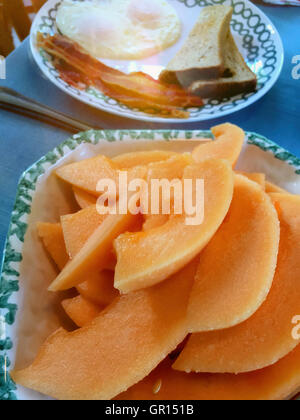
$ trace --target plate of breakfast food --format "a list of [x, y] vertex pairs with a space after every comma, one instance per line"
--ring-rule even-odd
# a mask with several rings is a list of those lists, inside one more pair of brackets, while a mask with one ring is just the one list
[[275, 27], [265, 14], [248, 0], [49, 0], [38, 13], [32, 26], [30, 39], [32, 54], [41, 71], [58, 87], [75, 98], [101, 110], [121, 116], [151, 122], [164, 122], [201, 121], [225, 116], [249, 106], [266, 94], [276, 82], [281, 72], [284, 58], [282, 41]]
[[[231, 124], [223, 124], [206, 131], [89, 131], [75, 135], [42, 158], [25, 172], [21, 178], [6, 244], [0, 287], [1, 316], [0, 321], [0, 399], [32, 400], [52, 398], [63, 400], [102, 399], [134, 400], [283, 399], [295, 397], [300, 387], [300, 322], [299, 310], [300, 288], [300, 160], [261, 135], [249, 132]], [[194, 215], [185, 204], [186, 197], [177, 187], [168, 199], [184, 202], [184, 210], [177, 214], [173, 205], [165, 212], [162, 205], [157, 212], [149, 211], [140, 197], [130, 195], [126, 212], [102, 212], [99, 182], [105, 179], [115, 184], [121, 173], [134, 182], [139, 176], [149, 188], [155, 180], [177, 180], [185, 190], [187, 181], [192, 181], [192, 196], [197, 196], [198, 180], [204, 180], [204, 215], [199, 223], [189, 224], [186, 217]], [[118, 204], [123, 191], [118, 183]]]

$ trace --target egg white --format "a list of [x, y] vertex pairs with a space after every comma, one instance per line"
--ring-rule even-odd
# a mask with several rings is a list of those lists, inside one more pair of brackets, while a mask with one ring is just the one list
[[100, 59], [131, 60], [146, 58], [168, 48], [177, 41], [181, 33], [181, 22], [175, 10], [167, 0], [86, 0], [82, 1], [64, 0], [58, 10], [56, 20], [57, 26], [61, 33], [79, 44], [92, 55]]

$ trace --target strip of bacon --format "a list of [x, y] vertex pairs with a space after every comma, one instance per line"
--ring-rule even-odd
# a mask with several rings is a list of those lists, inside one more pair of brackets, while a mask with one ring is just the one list
[[161, 115], [162, 114], [167, 118], [169, 117], [185, 119], [189, 118], [190, 115], [189, 112], [174, 106], [161, 104], [154, 102], [155, 97], [153, 100], [131, 96], [117, 91], [119, 90], [109, 87], [105, 87], [103, 84], [99, 86], [99, 85], [96, 81], [94, 85], [106, 95], [132, 108], [142, 109], [144, 113], [155, 114], [159, 111]]
[[132, 108], [143, 109], [144, 112], [151, 114], [156, 114], [157, 110], [167, 118], [173, 117], [171, 118], [187, 119], [189, 116], [189, 112], [177, 108], [172, 106], [162, 105], [144, 99], [131, 97], [120, 93], [112, 88], [106, 87], [101, 81], [97, 80], [93, 82], [86, 77], [70, 67], [55, 59], [55, 66], [60, 73], [62, 80], [78, 89], [84, 89], [88, 86], [94, 85], [96, 87], [106, 95], [117, 100], [122, 103]]
[[[161, 82], [142, 72], [132, 73], [128, 75], [105, 65], [84, 52], [80, 46], [67, 38], [57, 34], [52, 37], [47, 37], [43, 43], [46, 49], [52, 50], [52, 54], [55, 54], [79, 70], [86, 74], [92, 79], [99, 78], [104, 83], [111, 85], [115, 85], [119, 88], [132, 92], [139, 96], [151, 97], [155, 97], [155, 102], [162, 103], [167, 103], [176, 106], [203, 106], [203, 101], [198, 96], [194, 96], [175, 85], [166, 85]], [[181, 102], [186, 101], [186, 105]]]
[[183, 108], [190, 107], [199, 107], [203, 105], [203, 101], [197, 96], [191, 95], [178, 86], [166, 85], [141, 72], [133, 73], [128, 75], [107, 66], [85, 53], [79, 45], [60, 35], [48, 36], [45, 38], [40, 34], [38, 34], [38, 45], [54, 57], [56, 64], [60, 61], [62, 63], [60, 71], [64, 68], [64, 62], [68, 67], [68, 71], [65, 72], [70, 80], [71, 68], [75, 69], [93, 84], [103, 91], [107, 95], [123, 103], [132, 107], [154, 109], [162, 111], [166, 113], [177, 114], [177, 118], [188, 118], [188, 113], [177, 108], [179, 107]]

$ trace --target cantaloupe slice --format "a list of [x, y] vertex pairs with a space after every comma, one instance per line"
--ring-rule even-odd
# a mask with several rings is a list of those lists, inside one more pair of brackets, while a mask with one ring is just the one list
[[[111, 303], [119, 293], [113, 286], [114, 278], [114, 271], [104, 270], [102, 271], [95, 271], [90, 274], [87, 280], [80, 284], [77, 288], [78, 291], [82, 296], [98, 305], [104, 307]], [[37, 227], [39, 236], [42, 238], [45, 247], [56, 264], [62, 270], [69, 260], [66, 250], [62, 228], [60, 224], [44, 223], [38, 223]], [[115, 259], [112, 253], [111, 260]]]
[[145, 215], [145, 221], [143, 225], [143, 230], [144, 232], [154, 229], [163, 225], [169, 220], [169, 215], [161, 214], [157, 215], [153, 215], [149, 214], [150, 215]]
[[69, 333], [61, 329], [51, 336], [42, 347], [34, 363], [24, 370], [12, 372], [12, 378], [16, 383], [35, 390], [52, 397], [64, 400], [88, 400], [111, 399], [141, 380], [153, 370], [186, 336], [185, 318], [188, 299], [197, 266], [197, 261], [190, 264], [170, 279], [151, 288], [121, 296], [88, 325], [74, 332]]
[[58, 168], [56, 171], [56, 175], [60, 178], [76, 187], [84, 190], [99, 197], [99, 192], [97, 192], [97, 185], [99, 180], [107, 178], [115, 180], [117, 175], [117, 166], [112, 163], [108, 158], [102, 155], [98, 155], [98, 156], [69, 164]]
[[96, 271], [89, 276], [87, 281], [78, 285], [77, 288], [78, 292], [85, 298], [97, 305], [104, 307], [110, 304], [120, 293], [114, 288], [114, 272], [109, 270], [104, 270], [100, 272]]
[[[66, 215], [61, 217], [61, 223], [63, 231], [66, 248], [70, 258], [74, 258], [97, 228], [101, 225], [107, 216], [98, 213], [96, 206], [90, 206], [74, 214]], [[143, 221], [142, 215], [137, 215], [134, 222], [131, 227], [131, 232], [142, 231]], [[114, 269], [116, 264], [116, 258], [113, 249], [105, 267], [106, 269]]]
[[90, 194], [83, 190], [79, 188], [73, 187], [74, 196], [80, 208], [84, 209], [91, 206], [96, 205], [97, 197], [93, 196], [95, 195]]
[[151, 180], [156, 179], [160, 180], [161, 179], [166, 179], [171, 181], [175, 179], [181, 179], [183, 176], [185, 167], [194, 163], [191, 153], [184, 153], [182, 154], [176, 154], [164, 161], [155, 162], [148, 165], [147, 176], [146, 178], [147, 182], [151, 182]]
[[212, 158], [227, 159], [233, 167], [237, 161], [242, 149], [245, 137], [245, 134], [243, 130], [237, 126], [227, 123], [215, 127], [211, 129], [212, 132], [216, 139], [215, 141], [209, 142], [205, 144], [202, 144], [195, 148], [192, 155], [196, 162], [202, 161], [203, 159]]
[[119, 400], [211, 400], [215, 401], [222, 400], [282, 400], [291, 398], [296, 395], [300, 389], [300, 346], [298, 345], [296, 349], [287, 356], [272, 366], [253, 372], [236, 375], [228, 374], [202, 374], [178, 372], [171, 368], [172, 361], [168, 358], [145, 379], [132, 387], [126, 392], [119, 395], [116, 399]]
[[[94, 232], [103, 222], [107, 216], [105, 215], [99, 214], [95, 205], [86, 208], [74, 214], [66, 215], [61, 217], [61, 222], [67, 251], [70, 258], [73, 259]], [[105, 269], [114, 269], [116, 262], [116, 258], [112, 248], [105, 265]], [[99, 269], [96, 274], [99, 275]], [[94, 276], [94, 272], [90, 274]]]
[[236, 171], [237, 174], [239, 174], [243, 175], [249, 179], [257, 183], [258, 184], [265, 190], [266, 186], [266, 175], [263, 173], [252, 173], [241, 171]]
[[67, 251], [71, 259], [80, 251], [89, 238], [94, 232], [103, 222], [107, 216], [98, 213], [96, 206], [95, 204], [94, 206], [90, 206], [80, 211], [73, 214], [67, 215], [61, 217], [61, 223], [62, 227]]
[[[99, 155], [95, 157], [60, 167], [56, 170], [56, 175], [63, 180], [78, 188], [82, 189], [87, 192], [97, 197], [101, 194], [97, 189], [98, 181], [105, 179], [109, 179], [115, 182], [117, 194], [118, 193], [119, 177], [119, 166], [103, 155]], [[140, 178], [144, 178], [146, 174], [146, 168], [142, 166], [136, 166], [127, 170], [128, 182], [129, 182], [133, 179]]]
[[79, 296], [70, 299], [66, 299], [62, 301], [62, 305], [65, 311], [70, 318], [78, 327], [82, 327], [90, 323], [93, 319], [97, 317], [101, 311], [101, 307], [91, 302], [79, 295]]
[[[144, 226], [143, 230], [149, 230], [152, 228], [160, 226], [167, 221], [169, 216], [173, 209], [174, 197], [174, 188], [170, 188], [169, 193], [171, 197], [165, 197], [160, 186], [159, 191], [159, 199], [158, 208], [156, 209], [157, 213], [153, 212], [152, 200], [154, 193], [152, 182], [163, 182], [167, 181], [172, 182], [180, 181], [182, 178], [186, 167], [194, 163], [193, 159], [189, 153], [185, 153], [183, 154], [176, 154], [172, 156], [167, 160], [151, 163], [148, 166], [146, 181], [148, 186], [148, 199], [147, 208], [143, 209], [147, 223]], [[163, 201], [167, 199], [168, 203], [167, 207], [168, 213], [163, 215]]]
[[95, 271], [100, 271], [107, 267], [107, 263], [111, 257], [113, 240], [119, 236], [122, 233], [129, 231], [136, 225], [136, 221], [139, 216], [132, 215], [130, 212], [124, 215], [108, 215], [105, 219], [89, 238], [81, 249], [69, 263], [49, 287], [50, 291], [66, 290], [76, 286], [82, 282], [82, 279], [85, 279]]
[[285, 194], [289, 192], [285, 190], [276, 185], [275, 184], [268, 181], [266, 181], [266, 192], [269, 193], [281, 193]]
[[117, 262], [115, 274], [115, 287], [124, 293], [150, 286], [164, 280], [180, 269], [195, 257], [208, 243], [222, 223], [228, 211], [233, 196], [233, 173], [229, 164], [224, 160], [217, 160], [213, 159], [187, 167], [184, 172], [184, 178], [192, 180], [195, 188], [195, 179], [203, 179], [205, 184], [204, 204], [205, 208], [205, 216], [202, 224], [194, 226], [186, 225], [186, 215], [171, 215], [167, 223], [155, 229], [144, 232], [120, 235], [115, 241], [115, 248], [117, 255]]
[[[300, 342], [291, 334], [294, 327], [292, 320], [299, 312], [300, 288], [300, 197], [286, 194], [275, 194], [274, 200], [281, 224], [281, 235], [277, 268], [271, 290], [266, 300], [254, 315], [242, 324], [226, 330], [203, 333], [193, 334], [175, 364], [174, 369], [188, 372], [237, 373], [247, 372], [263, 368], [272, 365], [292, 351]], [[252, 262], [257, 265], [257, 260]]]
[[60, 270], [64, 268], [67, 263], [69, 259], [66, 249], [62, 228], [60, 223], [54, 224], [56, 223], [43, 223], [41, 222], [37, 224], [37, 229], [39, 237], [41, 238], [46, 249]]
[[151, 151], [134, 152], [122, 154], [111, 159], [121, 169], [128, 169], [132, 168], [136, 166], [145, 165], [155, 162], [164, 161], [177, 154], [176, 152], [168, 151], [164, 151], [155, 150]]
[[236, 325], [246, 320], [260, 307], [270, 291], [277, 263], [280, 231], [278, 217], [270, 198], [259, 185], [240, 175], [236, 175], [234, 194], [230, 209], [221, 227], [201, 254], [200, 261], [190, 299], [188, 310], [188, 327], [190, 332], [201, 332], [228, 328]]
[[[148, 192], [149, 196], [148, 203], [147, 214], [145, 214], [145, 221], [143, 227], [143, 231], [147, 231], [155, 228], [161, 226], [169, 220], [169, 214], [162, 214], [162, 200], [163, 198], [161, 190], [160, 193], [160, 201], [159, 210], [160, 214], [151, 214], [151, 180], [166, 180], [171, 181], [181, 179], [183, 175], [185, 167], [193, 163], [193, 158], [192, 160], [191, 154], [186, 153], [184, 154], [175, 154], [168, 158], [167, 160], [155, 162], [148, 165], [147, 181], [148, 185]], [[172, 188], [170, 192], [171, 203], [170, 210], [172, 210], [172, 204], [174, 192]]]

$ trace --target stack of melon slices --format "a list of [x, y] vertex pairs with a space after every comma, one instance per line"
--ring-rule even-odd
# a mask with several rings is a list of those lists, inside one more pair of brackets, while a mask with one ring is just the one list
[[[233, 169], [244, 143], [244, 131], [229, 123], [211, 129], [216, 139], [198, 146], [191, 155], [159, 151], [125, 154], [112, 159], [100, 156], [58, 168], [56, 175], [70, 184], [82, 209], [75, 214], [63, 216], [58, 224], [40, 223], [37, 229], [47, 250], [61, 271], [49, 288], [53, 293], [76, 287], [77, 297], [63, 302], [63, 307], [78, 328], [71, 332], [61, 329], [48, 338], [31, 366], [23, 370], [11, 372], [13, 379], [19, 384], [58, 399], [283, 399], [295, 395], [300, 387], [300, 339], [293, 332], [293, 322], [300, 309], [300, 197], [292, 195], [267, 182], [263, 174], [237, 173]], [[155, 178], [205, 179], [205, 218], [200, 226], [185, 225], [185, 215], [148, 214], [100, 215], [96, 208], [97, 193], [95, 181], [105, 176], [115, 180], [118, 170], [127, 170], [130, 177], [140, 176], [148, 181]]]

